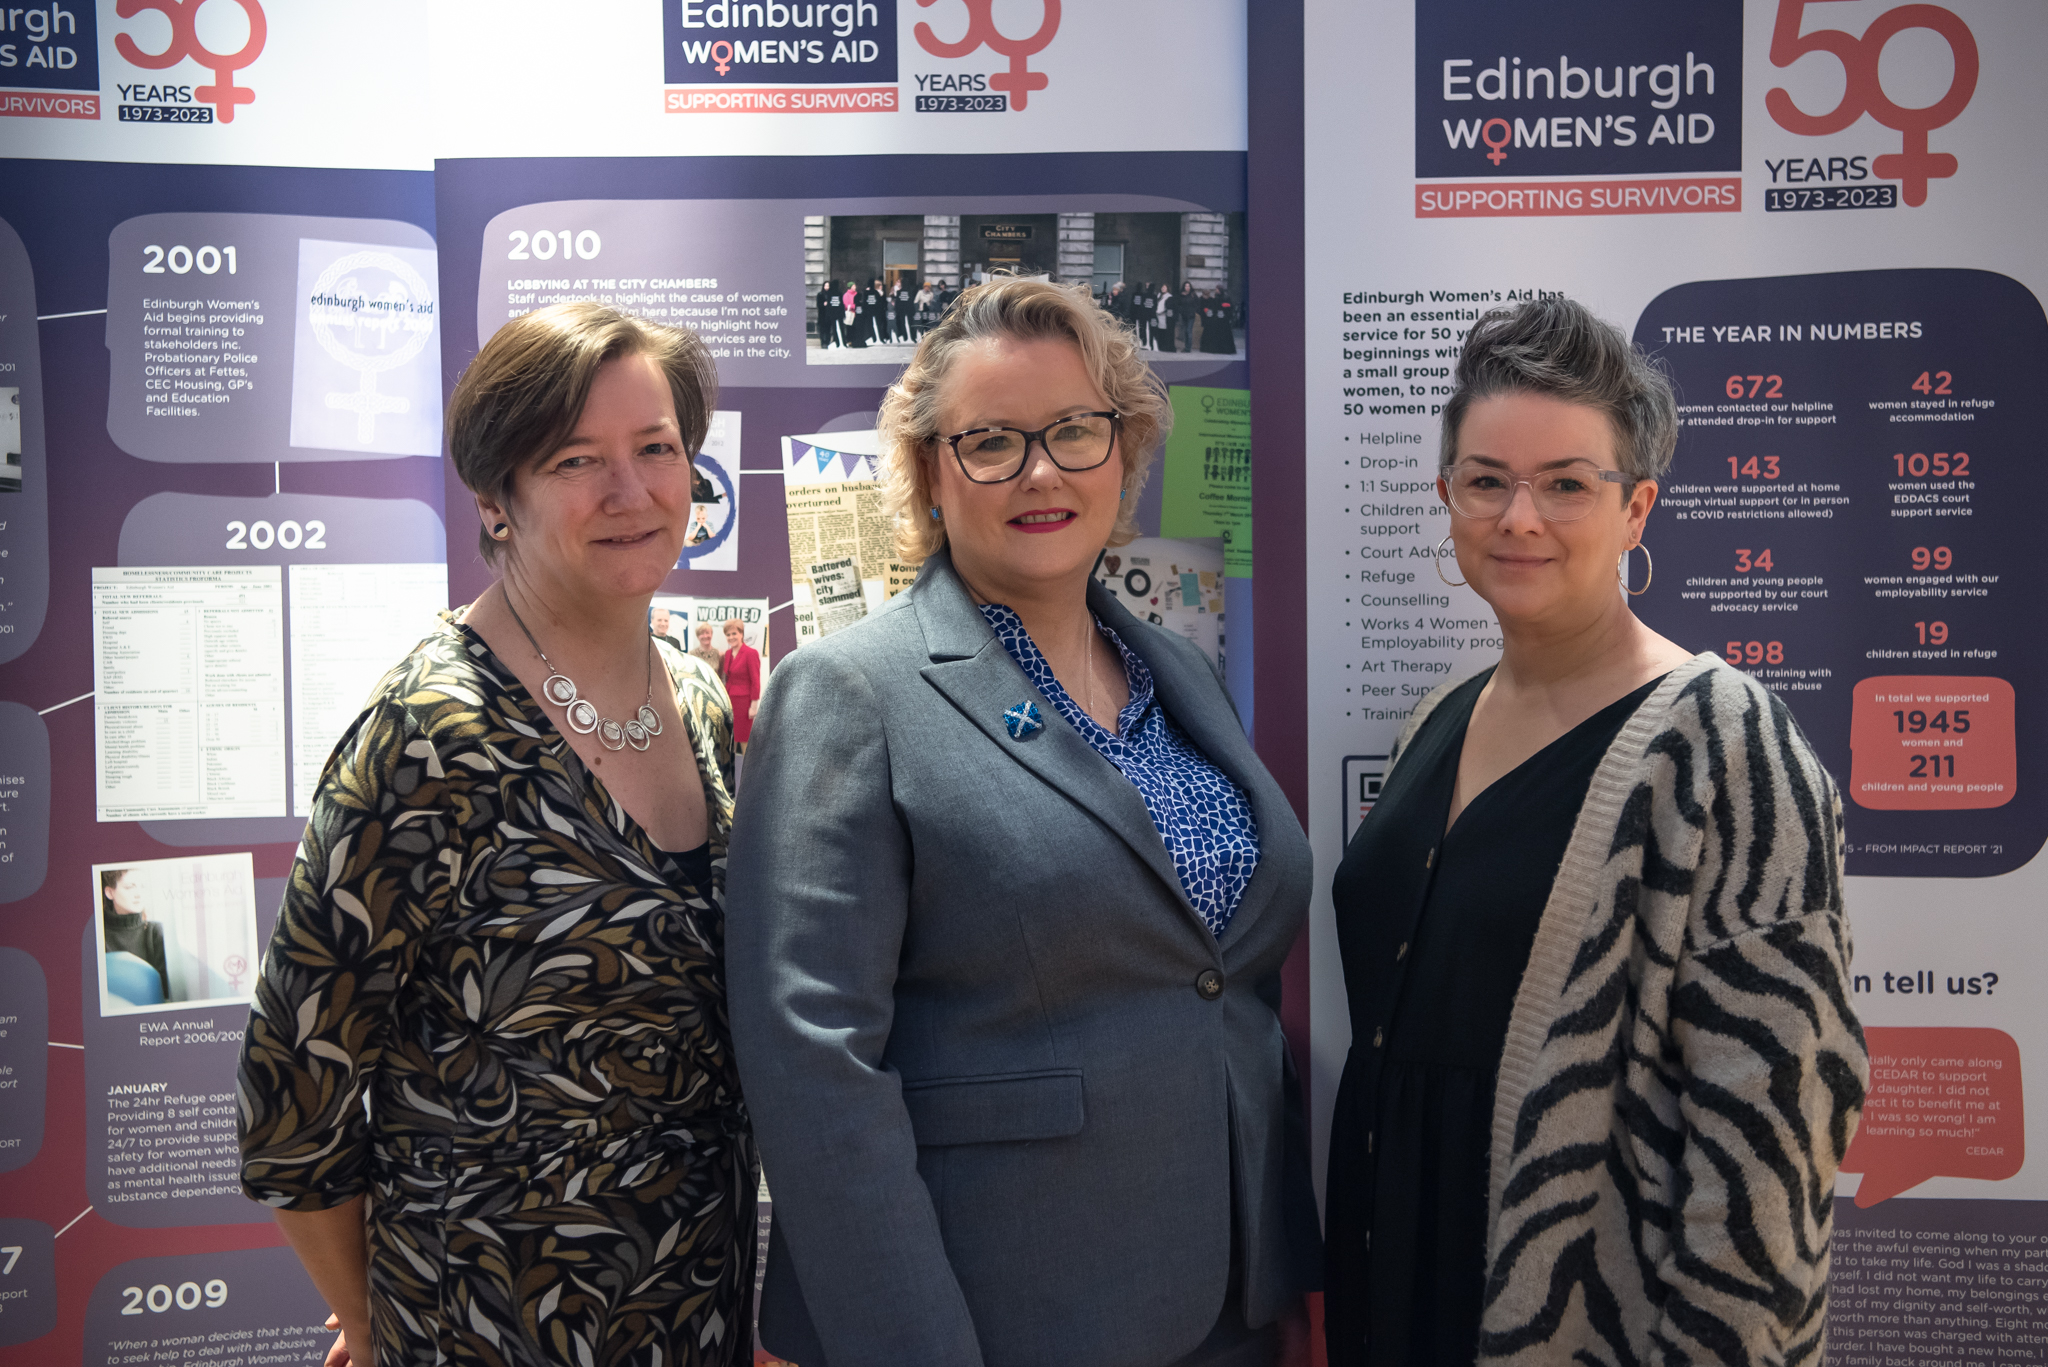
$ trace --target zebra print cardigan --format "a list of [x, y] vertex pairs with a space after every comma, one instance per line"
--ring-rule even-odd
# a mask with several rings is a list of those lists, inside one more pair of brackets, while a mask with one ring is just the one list
[[[1562, 860], [1516, 997], [1496, 1086], [1490, 1171], [1487, 1277], [1478, 1360], [1488, 1364], [1821, 1364], [1835, 1175], [1858, 1121], [1869, 1072], [1861, 1031], [1846, 994], [1850, 936], [1843, 905], [1840, 796], [1785, 707], [1749, 676], [1704, 653], [1668, 675], [1628, 722], [1599, 765]], [[1403, 729], [1393, 762], [1455, 683], [1425, 697]]]

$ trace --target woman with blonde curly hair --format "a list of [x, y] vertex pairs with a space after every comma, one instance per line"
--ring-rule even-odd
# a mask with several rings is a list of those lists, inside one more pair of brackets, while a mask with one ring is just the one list
[[1181, 637], [1138, 621], [1090, 580], [1099, 553], [1134, 536], [1133, 507], [1170, 412], [1130, 333], [1077, 289], [1005, 278], [966, 291], [922, 342], [880, 414], [901, 554], [923, 564], [916, 582], [876, 615], [800, 650], [778, 668], [760, 711], [730, 860], [727, 951], [738, 1063], [776, 1200], [761, 1324], [764, 1347], [802, 1364], [1114, 1362], [1139, 1367], [1274, 1362], [1320, 1257], [1297, 1093], [1278, 1017], [1280, 969], [1306, 913], [1311, 861], [1302, 828], [1246, 740], [1212, 663]]

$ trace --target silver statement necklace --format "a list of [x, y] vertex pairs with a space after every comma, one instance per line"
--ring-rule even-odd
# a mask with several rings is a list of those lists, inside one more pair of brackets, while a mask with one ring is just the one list
[[648, 643], [646, 697], [635, 718], [622, 722], [603, 716], [589, 700], [580, 696], [577, 684], [550, 662], [501, 586], [506, 605], [542, 663], [551, 671], [541, 686], [543, 697], [565, 711], [565, 721], [573, 731], [586, 735], [595, 733], [601, 744], [611, 751], [621, 751], [629, 744], [637, 751], [647, 751], [652, 738], [662, 733], [663, 723], [652, 705], [652, 669], [655, 650], [651, 638]]

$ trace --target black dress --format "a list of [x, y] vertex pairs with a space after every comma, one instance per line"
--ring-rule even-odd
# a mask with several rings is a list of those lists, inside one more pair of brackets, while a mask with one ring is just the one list
[[163, 1000], [170, 1000], [165, 942], [162, 926], [141, 913], [125, 913], [108, 908], [103, 911], [105, 952], [124, 951], [142, 959], [157, 973], [162, 984]]
[[1468, 721], [1490, 669], [1453, 691], [1422, 725], [1348, 847], [1333, 884], [1333, 898], [1354, 1037], [1335, 1108], [1327, 1186], [1326, 1329], [1331, 1367], [1445, 1366], [1475, 1361], [1482, 1305], [1494, 1088], [1514, 1000], [1548, 896], [1594, 772], [1626, 721], [1656, 686], [1654, 681], [1597, 713], [1479, 793], [1445, 831]]

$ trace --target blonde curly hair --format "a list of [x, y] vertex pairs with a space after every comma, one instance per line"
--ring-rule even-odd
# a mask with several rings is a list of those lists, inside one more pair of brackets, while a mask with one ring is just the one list
[[1136, 537], [1136, 504], [1157, 450], [1172, 427], [1172, 412], [1164, 387], [1140, 356], [1134, 333], [1099, 307], [1084, 286], [1064, 286], [1045, 281], [1000, 277], [962, 292], [938, 325], [923, 337], [909, 365], [888, 392], [878, 415], [884, 495], [901, 560], [918, 565], [946, 544], [944, 523], [931, 518], [933, 465], [942, 449], [939, 426], [946, 377], [958, 357], [972, 346], [1000, 338], [1018, 340], [1063, 339], [1076, 344], [1091, 380], [1121, 418], [1118, 443], [1125, 495], [1107, 545], [1120, 546]]

